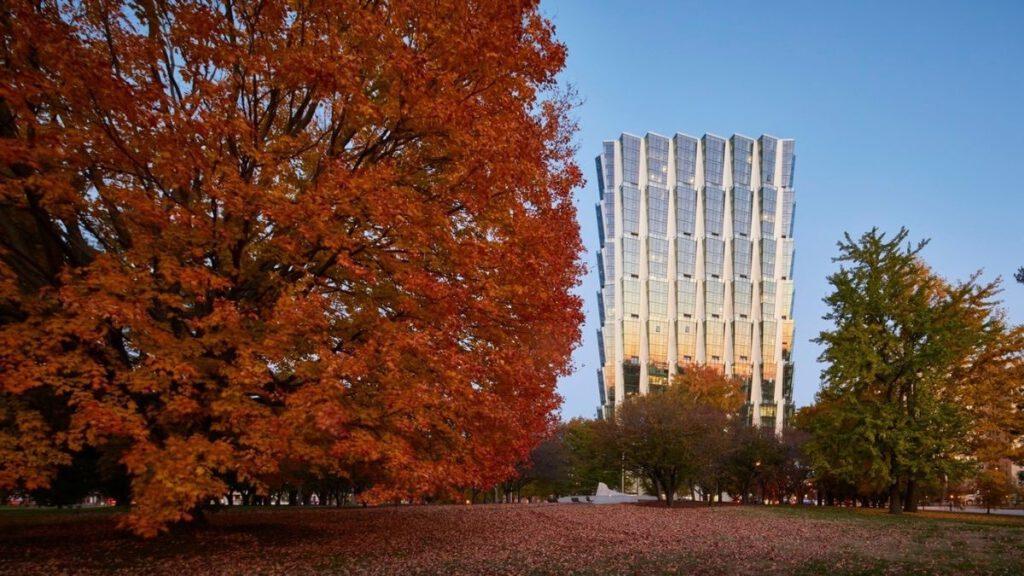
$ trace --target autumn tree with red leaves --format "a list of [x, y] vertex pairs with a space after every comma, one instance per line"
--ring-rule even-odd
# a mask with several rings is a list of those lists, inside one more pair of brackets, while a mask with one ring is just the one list
[[571, 292], [581, 274], [581, 245], [571, 194], [582, 178], [572, 158], [570, 99], [555, 83], [566, 54], [534, 0], [302, 2], [264, 1], [10, 1], [1, 6], [0, 171], [0, 488], [41, 488], [85, 449], [114, 452], [131, 479], [133, 507], [125, 523], [147, 537], [192, 516], [198, 505], [225, 492], [228, 477], [262, 488], [287, 465], [345, 477], [349, 470], [372, 471], [371, 500], [420, 497], [470, 485], [492, 485], [510, 474], [543, 434], [559, 401], [554, 387], [579, 339], [582, 303]]

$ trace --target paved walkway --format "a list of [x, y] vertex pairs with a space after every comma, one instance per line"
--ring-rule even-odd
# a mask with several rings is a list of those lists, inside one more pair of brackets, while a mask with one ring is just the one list
[[[922, 506], [920, 509], [932, 511], [939, 511], [959, 513], [980, 514], [987, 514], [986, 508], [969, 507], [961, 508], [953, 507], [952, 511], [948, 506]], [[992, 509], [991, 514], [995, 515], [1024, 516], [1024, 509]]]

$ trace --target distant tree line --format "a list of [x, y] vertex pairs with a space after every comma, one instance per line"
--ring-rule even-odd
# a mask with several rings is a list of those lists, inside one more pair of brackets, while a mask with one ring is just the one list
[[557, 487], [561, 493], [595, 486], [599, 478], [614, 486], [627, 477], [639, 479], [645, 490], [671, 504], [678, 493], [703, 501], [720, 500], [723, 493], [740, 502], [802, 502], [810, 492], [819, 504], [843, 503], [886, 508], [893, 513], [916, 510], [919, 502], [944, 500], [955, 494], [973, 493], [987, 506], [999, 506], [1020, 495], [1020, 481], [1009, 474], [1010, 463], [1024, 463], [1024, 328], [1009, 325], [998, 303], [999, 282], [981, 283], [977, 273], [962, 282], [949, 282], [933, 272], [920, 255], [927, 242], [909, 243], [905, 228], [890, 237], [875, 229], [856, 239], [848, 235], [839, 244], [838, 271], [828, 277], [833, 290], [825, 299], [830, 327], [815, 339], [824, 347], [820, 359], [826, 366], [815, 404], [800, 410], [783, 435], [746, 426], [738, 415], [741, 384], [708, 368], [687, 367], [668, 392], [627, 399], [608, 420], [568, 422], [555, 438], [576, 438], [575, 444], [566, 444], [569, 471], [562, 485], [547, 478], [544, 485]]
[[708, 503], [730, 500], [742, 502], [800, 502], [806, 497], [811, 473], [802, 449], [807, 435], [795, 428], [779, 435], [772, 430], [750, 426], [741, 415], [744, 401], [742, 381], [711, 367], [696, 365], [687, 367], [670, 388], [647, 395], [632, 397], [616, 408], [614, 415], [604, 419], [574, 419], [559, 425], [551, 436], [531, 454], [532, 466], [525, 469], [515, 494], [532, 498], [592, 493], [600, 481], [618, 490], [656, 495], [665, 505], [672, 506], [679, 496]]

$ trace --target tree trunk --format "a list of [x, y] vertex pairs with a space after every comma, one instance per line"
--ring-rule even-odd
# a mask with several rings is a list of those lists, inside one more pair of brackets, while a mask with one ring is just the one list
[[676, 472], [671, 472], [665, 480], [664, 484], [667, 506], [671, 507], [675, 499], [675, 497], [679, 484], [679, 479]]
[[889, 514], [899, 514], [902, 512], [901, 499], [901, 493], [898, 480], [891, 482], [889, 493]]
[[899, 469], [896, 457], [895, 450], [890, 450], [889, 457], [889, 472], [892, 479], [889, 490], [889, 514], [900, 514], [902, 510], [900, 499], [901, 498]]
[[656, 495], [658, 502], [662, 501], [662, 488], [661, 484], [658, 479], [655, 475], [651, 474], [649, 477]]
[[916, 481], [912, 478], [908, 479], [904, 507], [904, 511], [907, 512], [913, 513], [918, 511], [918, 505], [916, 495]]

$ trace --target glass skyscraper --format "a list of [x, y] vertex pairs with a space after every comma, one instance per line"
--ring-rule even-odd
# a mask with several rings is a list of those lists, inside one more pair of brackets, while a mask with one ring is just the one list
[[601, 365], [598, 375], [602, 414], [608, 415], [627, 397], [667, 387], [675, 375], [694, 363], [707, 364], [744, 380], [747, 399], [743, 412], [749, 423], [781, 430], [793, 412], [792, 396], [793, 294], [794, 141], [765, 135], [755, 140], [737, 134], [727, 139], [708, 134], [699, 139], [679, 133], [671, 138], [649, 132], [644, 138], [624, 133], [617, 140], [604, 142], [601, 154], [596, 158], [600, 197], [597, 207], [601, 245], [598, 253], [600, 326], [598, 330]]

